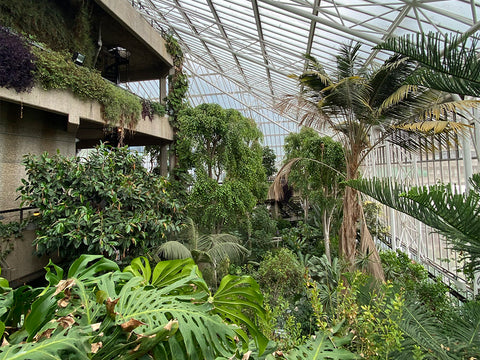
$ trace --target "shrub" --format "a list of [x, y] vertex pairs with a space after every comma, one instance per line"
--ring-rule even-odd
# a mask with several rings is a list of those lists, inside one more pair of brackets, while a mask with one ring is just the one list
[[23, 39], [6, 28], [0, 27], [0, 87], [12, 88], [19, 92], [28, 91], [33, 87], [34, 81], [34, 77], [33, 73], [35, 69], [34, 61], [34, 57], [30, 52]]
[[258, 280], [262, 289], [268, 290], [272, 304], [275, 305], [277, 300], [281, 297], [288, 301], [292, 300], [295, 296], [303, 291], [304, 277], [304, 269], [293, 252], [285, 248], [281, 248], [273, 253], [271, 252], [267, 253], [258, 270]]
[[68, 257], [82, 252], [106, 255], [111, 258], [137, 255], [162, 242], [166, 232], [175, 230], [179, 224], [178, 215], [181, 211], [170, 195], [168, 182], [163, 178], [150, 174], [142, 165], [142, 158], [130, 152], [126, 148], [114, 149], [101, 145], [85, 159], [75, 157], [69, 158], [58, 155], [50, 156], [46, 153], [41, 156], [27, 155], [24, 160], [27, 176], [20, 188], [23, 203], [39, 208], [40, 215], [34, 219], [37, 226], [37, 237], [34, 243], [39, 254], [47, 254], [58, 250], [61, 256]]

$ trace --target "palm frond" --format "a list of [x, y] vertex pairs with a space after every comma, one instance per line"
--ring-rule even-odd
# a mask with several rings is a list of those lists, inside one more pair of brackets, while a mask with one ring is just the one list
[[296, 118], [300, 118], [300, 124], [306, 126], [312, 127], [320, 130], [331, 124], [331, 119], [323, 112], [319, 108], [318, 103], [319, 99], [315, 95], [308, 92], [304, 92], [296, 95], [286, 95], [279, 100], [275, 105], [276, 110], [283, 114], [289, 114]]
[[447, 350], [448, 346], [448, 338], [444, 334], [442, 325], [431, 313], [424, 305], [412, 301], [406, 303], [403, 310], [403, 315], [401, 320], [399, 326], [403, 333], [404, 339], [402, 342], [402, 350], [392, 354], [392, 358], [403, 360], [408, 360], [414, 358], [413, 354], [417, 351], [421, 351], [424, 359], [439, 360], [450, 360], [454, 359]]
[[480, 355], [480, 302], [476, 301], [471, 301], [460, 306], [456, 311], [451, 313], [445, 327], [448, 328], [451, 345], [449, 346], [454, 352], [459, 354], [464, 359], [478, 358]]
[[225, 242], [219, 243], [214, 245], [206, 251], [207, 253], [217, 264], [226, 259], [228, 259], [233, 262], [237, 263], [241, 261], [245, 256], [249, 254], [249, 251], [243, 246], [237, 243], [233, 242]]
[[183, 244], [178, 241], [168, 241], [160, 245], [157, 249], [157, 253], [160, 258], [168, 260], [185, 259], [191, 257], [192, 255], [189, 249]]
[[382, 104], [381, 104], [376, 111], [379, 117], [381, 115], [388, 109], [399, 104], [407, 98], [412, 92], [416, 92], [419, 86], [413, 85], [402, 85], [384, 100]]
[[339, 53], [336, 57], [337, 63], [337, 69], [336, 73], [337, 79], [347, 78], [354, 75], [358, 74], [360, 69], [358, 67], [357, 58], [361, 45], [362, 44], [358, 43], [354, 45], [349, 44], [345, 44], [341, 46]]
[[419, 121], [421, 122], [408, 123], [397, 125], [393, 125], [393, 128], [403, 130], [409, 132], [419, 133], [425, 135], [433, 135], [451, 132], [455, 134], [462, 134], [473, 126], [465, 124], [452, 121]]
[[293, 166], [303, 158], [293, 158], [283, 165], [279, 170], [272, 184], [269, 189], [268, 194], [268, 199], [274, 199], [275, 201], [279, 201], [283, 200], [284, 194], [284, 187], [288, 181], [288, 177], [291, 171]]

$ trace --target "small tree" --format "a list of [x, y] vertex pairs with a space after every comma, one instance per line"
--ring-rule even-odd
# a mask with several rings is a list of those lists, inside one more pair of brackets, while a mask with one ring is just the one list
[[181, 211], [169, 194], [169, 185], [166, 179], [149, 174], [142, 165], [142, 158], [125, 148], [112, 149], [102, 145], [84, 159], [76, 157], [68, 158], [58, 154], [51, 156], [46, 153], [41, 156], [27, 155], [24, 160], [27, 176], [20, 189], [23, 204], [39, 208], [39, 216], [33, 219], [37, 227], [37, 237], [34, 243], [40, 255], [59, 251], [61, 256], [68, 258], [82, 252], [107, 255], [111, 258], [122, 258], [126, 256], [134, 256], [163, 241], [167, 230], [177, 229], [177, 215]]
[[264, 199], [266, 194], [266, 181], [265, 170], [262, 163], [262, 148], [260, 144], [261, 134], [253, 121], [242, 116], [238, 111], [230, 109], [226, 110], [216, 104], [203, 104], [194, 108], [190, 108], [181, 112], [178, 118], [179, 127], [177, 147], [177, 153], [182, 167], [193, 169], [195, 176], [189, 199], [189, 212], [194, 221], [211, 231], [220, 232], [230, 228], [238, 228], [238, 224], [248, 221], [248, 216], [259, 199]]
[[285, 163], [274, 183], [273, 189], [277, 199], [282, 192], [276, 190], [283, 185], [282, 180], [286, 177], [303, 199], [304, 215], [304, 220], [307, 221], [309, 208], [314, 205], [319, 209], [325, 245], [325, 252], [330, 263], [331, 260], [330, 249], [330, 230], [334, 213], [339, 209], [344, 187], [339, 184], [345, 178], [346, 165], [342, 145], [338, 142], [333, 141], [330, 137], [320, 137], [317, 132], [310, 128], [305, 127], [298, 133], [292, 133], [285, 138], [285, 146], [286, 158]]

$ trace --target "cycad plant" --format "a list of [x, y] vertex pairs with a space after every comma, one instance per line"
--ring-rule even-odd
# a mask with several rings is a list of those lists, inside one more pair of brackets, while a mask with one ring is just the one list
[[[378, 144], [398, 132], [398, 126], [413, 122], [419, 119], [436, 120], [443, 119], [444, 111], [432, 112], [431, 107], [432, 101], [439, 106], [446, 101], [442, 95], [414, 85], [405, 84], [405, 80], [415, 69], [415, 63], [399, 56], [393, 56], [381, 66], [369, 69], [362, 65], [358, 57], [360, 46], [344, 45], [337, 56], [337, 68], [331, 75], [313, 57], [308, 57], [309, 63], [308, 70], [298, 77], [302, 90], [299, 96], [285, 100], [286, 110], [293, 105], [300, 106], [304, 111], [303, 124], [309, 126], [315, 126], [319, 128], [327, 128], [337, 134], [343, 145], [346, 164], [346, 180], [356, 179], [359, 175], [359, 169], [368, 153]], [[376, 248], [366, 226], [358, 192], [350, 187], [346, 187], [343, 201], [343, 219], [340, 231], [339, 251], [342, 256], [353, 266], [357, 251], [357, 232], [360, 228], [360, 252], [369, 258], [369, 270], [376, 278], [383, 279], [383, 272]], [[462, 126], [447, 121], [439, 133], [460, 131]], [[369, 135], [373, 129], [378, 129], [382, 135], [372, 143]]]
[[172, 240], [167, 241], [158, 247], [155, 252], [160, 259], [170, 260], [192, 258], [199, 267], [204, 271], [210, 267], [213, 272], [212, 286], [217, 287], [219, 266], [228, 262], [239, 263], [250, 253], [241, 243], [241, 241], [237, 236], [226, 233], [214, 234], [210, 233], [206, 234], [202, 234], [192, 219], [188, 218], [184, 228], [177, 234], [171, 234]]
[[480, 97], [480, 61], [478, 57], [478, 39], [468, 36], [472, 34], [452, 35], [444, 35], [440, 33], [431, 33], [427, 34], [406, 35], [402, 37], [395, 37], [388, 39], [385, 43], [378, 45], [377, 49], [393, 51], [415, 61], [420, 65], [407, 79], [407, 83], [426, 87], [464, 96]]
[[438, 185], [409, 188], [404, 185], [393, 182], [387, 179], [366, 179], [349, 181], [348, 185], [374, 198], [383, 204], [409, 215], [431, 227], [437, 232], [443, 235], [452, 248], [458, 251], [470, 271], [480, 270], [480, 174], [474, 174], [470, 180], [472, 187], [469, 192], [464, 192], [452, 185], [436, 184]]

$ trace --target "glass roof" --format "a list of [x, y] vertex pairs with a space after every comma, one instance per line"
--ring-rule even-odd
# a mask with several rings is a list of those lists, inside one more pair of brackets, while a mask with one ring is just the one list
[[480, 26], [480, 1], [469, 0], [132, 0], [133, 5], [158, 31], [171, 31], [181, 44], [186, 57], [185, 67], [190, 77], [189, 99], [193, 106], [206, 102], [218, 103], [224, 107], [238, 109], [246, 116], [255, 119], [265, 137], [264, 144], [272, 147], [279, 156], [283, 155], [283, 137], [290, 132], [298, 130], [298, 121], [295, 113], [281, 116], [275, 112], [275, 106], [284, 95], [298, 93], [297, 82], [288, 75], [301, 74], [305, 65], [304, 54], [311, 54], [319, 60], [327, 70], [334, 65], [334, 56], [342, 44], [353, 42], [362, 42], [361, 57], [368, 63], [385, 59], [387, 55], [371, 50], [374, 46], [389, 37], [414, 32], [475, 33]]

